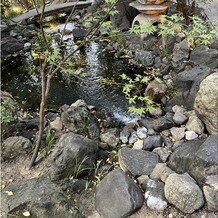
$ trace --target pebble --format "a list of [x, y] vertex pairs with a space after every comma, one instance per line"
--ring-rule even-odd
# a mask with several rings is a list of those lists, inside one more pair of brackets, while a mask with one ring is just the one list
[[137, 140], [137, 135], [135, 131], [133, 132], [132, 132], [129, 138], [129, 144], [134, 144]]
[[193, 140], [199, 137], [198, 136], [194, 131], [186, 131], [185, 134], [185, 139], [188, 140]]
[[143, 139], [147, 137], [147, 128], [143, 127], [138, 127], [137, 130], [137, 136], [141, 139]]
[[179, 112], [176, 112], [173, 117], [173, 120], [175, 123], [180, 125], [185, 123], [188, 119], [185, 115]]
[[180, 139], [184, 138], [185, 134], [185, 129], [187, 128], [181, 127], [172, 127], [170, 130], [171, 133], [174, 140], [177, 141], [182, 140]]
[[134, 144], [132, 148], [133, 149], [143, 149], [143, 140], [137, 140]]

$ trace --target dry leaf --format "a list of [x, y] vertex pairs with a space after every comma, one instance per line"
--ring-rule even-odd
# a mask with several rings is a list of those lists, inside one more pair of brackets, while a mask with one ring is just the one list
[[9, 196], [13, 196], [13, 192], [11, 191], [5, 191], [5, 193]]
[[30, 216], [30, 212], [29, 211], [25, 211], [24, 213], [23, 211], [23, 215], [26, 217], [29, 217]]

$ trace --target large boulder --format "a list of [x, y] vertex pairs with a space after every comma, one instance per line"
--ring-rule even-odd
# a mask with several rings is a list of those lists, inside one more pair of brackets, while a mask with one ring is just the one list
[[62, 135], [58, 142], [55, 146], [54, 150], [51, 155], [48, 162], [48, 169], [46, 172], [52, 180], [56, 180], [68, 177], [69, 176], [73, 176], [75, 177], [81, 174], [85, 170], [83, 169], [88, 169], [93, 168], [96, 162], [96, 158], [98, 149], [98, 143], [92, 140], [80, 135], [72, 133], [67, 133]]
[[95, 205], [97, 210], [102, 217], [107, 218], [115, 218], [126, 217], [131, 214], [138, 209], [143, 205], [143, 196], [141, 191], [132, 179], [129, 178], [123, 171], [119, 169], [115, 169], [106, 176], [98, 185], [96, 189], [96, 194]]
[[172, 204], [179, 208], [182, 212], [187, 213], [192, 213], [202, 207], [204, 203], [204, 199], [202, 191], [196, 183], [194, 179], [189, 176], [188, 174], [184, 174], [180, 175], [175, 173], [173, 173], [166, 179], [164, 190], [166, 199]]
[[200, 182], [204, 181], [207, 176], [217, 174], [218, 170], [218, 160], [217, 156], [218, 146], [218, 135], [211, 135], [205, 140], [197, 140], [182, 144], [176, 149], [174, 151], [171, 155], [168, 163], [169, 167], [179, 173], [183, 173], [187, 172], [194, 178]]
[[218, 89], [218, 69], [216, 72], [212, 74], [207, 77], [201, 82], [199, 90], [197, 93], [194, 104], [194, 108], [199, 117], [205, 124], [207, 129], [210, 134], [217, 134], [218, 132], [218, 95], [217, 97]]
[[191, 52], [190, 57], [190, 61], [191, 61], [198, 65], [203, 65], [207, 66], [211, 68], [217, 68], [218, 66], [218, 50], [214, 49], [210, 49], [206, 46], [203, 45], [196, 48]]
[[210, 68], [203, 66], [199, 66], [201, 67], [195, 67], [190, 70], [186, 70], [182, 72], [181, 72], [175, 76], [174, 81], [176, 88], [178, 92], [177, 96], [170, 102], [173, 105], [177, 104], [180, 105], [185, 105], [187, 109], [191, 110], [193, 107], [195, 98], [197, 93], [199, 89], [199, 86], [203, 79], [205, 79], [209, 74], [210, 76], [211, 72]]
[[218, 210], [218, 175], [214, 175], [212, 176], [208, 176], [206, 179], [205, 186], [203, 188], [204, 195], [207, 203], [207, 207], [209, 211], [212, 211], [217, 212]]
[[91, 114], [85, 102], [81, 100], [78, 100], [78, 101], [71, 105], [71, 107], [69, 108], [61, 114], [61, 118], [64, 126], [70, 130], [72, 132], [86, 136], [92, 139], [97, 139], [99, 136], [100, 131], [99, 126], [97, 120], [94, 116], [95, 115]]
[[6, 56], [10, 54], [14, 54], [14, 53], [19, 51], [23, 49], [23, 44], [21, 43], [16, 39], [12, 37], [4, 37], [3, 39], [2, 37], [1, 44], [1, 54], [2, 56]]
[[15, 137], [10, 137], [3, 141], [2, 145], [3, 149], [2, 156], [4, 160], [10, 159], [16, 157], [21, 154], [26, 154], [32, 150], [32, 146], [33, 146], [29, 139], [25, 138], [21, 136], [13, 136]]
[[158, 163], [159, 159], [158, 155], [154, 153], [147, 151], [135, 149], [127, 148], [121, 148], [118, 153], [120, 167], [126, 172], [130, 173], [134, 176], [146, 175], [150, 175], [157, 163]]
[[36, 178], [28, 180], [19, 183], [10, 185], [3, 189], [1, 193], [1, 209], [3, 218], [10, 217], [24, 217], [23, 212], [29, 212], [31, 217], [37, 217], [46, 218], [50, 217], [57, 218], [72, 218], [81, 217], [73, 206], [69, 202], [69, 201], [61, 189], [61, 188], [54, 184], [50, 180], [43, 178]]
[[124, 2], [122, 1], [118, 1], [118, 3], [116, 5], [116, 10], [120, 13], [113, 15], [115, 16], [111, 16], [110, 19], [114, 26], [119, 28], [121, 31], [128, 30], [131, 26], [132, 22], [135, 17], [139, 12], [134, 8], [129, 6], [129, 4], [131, 1], [132, 0], [128, 0]]

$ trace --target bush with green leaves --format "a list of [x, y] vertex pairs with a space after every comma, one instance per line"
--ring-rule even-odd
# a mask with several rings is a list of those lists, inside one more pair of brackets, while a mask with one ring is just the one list
[[151, 112], [155, 109], [155, 105], [153, 101], [147, 96], [144, 95], [145, 86], [147, 85], [150, 80], [151, 79], [147, 76], [144, 76], [137, 74], [134, 79], [133, 79], [125, 74], [123, 73], [121, 76], [121, 77], [125, 82], [125, 84], [123, 88], [123, 92], [128, 100], [130, 105], [129, 110], [130, 113], [141, 115], [147, 112]]
[[138, 34], [145, 33], [150, 35], [151, 34], [157, 33], [158, 35], [162, 37], [167, 36], [175, 36], [179, 33], [184, 33], [188, 41], [190, 48], [194, 48], [199, 45], [209, 45], [212, 39], [216, 38], [216, 33], [213, 29], [209, 23], [196, 16], [194, 16], [190, 17], [191, 23], [187, 26], [184, 21], [184, 17], [180, 15], [176, 14], [170, 16], [164, 15], [162, 16], [160, 20], [161, 23], [157, 26], [155, 26], [151, 24], [143, 24], [134, 26], [128, 30], [132, 33]]
[[0, 108], [1, 116], [1, 123], [5, 122], [6, 123], [7, 123], [17, 120], [17, 116], [16, 112], [17, 108], [17, 105], [15, 101], [9, 98], [5, 99], [1, 102]]

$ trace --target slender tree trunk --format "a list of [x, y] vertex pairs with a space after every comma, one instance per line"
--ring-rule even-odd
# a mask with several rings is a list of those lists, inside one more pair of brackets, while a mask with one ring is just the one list
[[44, 120], [45, 114], [46, 96], [46, 77], [45, 75], [46, 61], [42, 64], [40, 72], [41, 78], [41, 99], [39, 115], [39, 120], [40, 118], [39, 125], [39, 130], [37, 139], [33, 155], [32, 156], [29, 167], [29, 169], [33, 166], [37, 157], [39, 149], [41, 145], [42, 140], [41, 140], [43, 135], [44, 129]]

